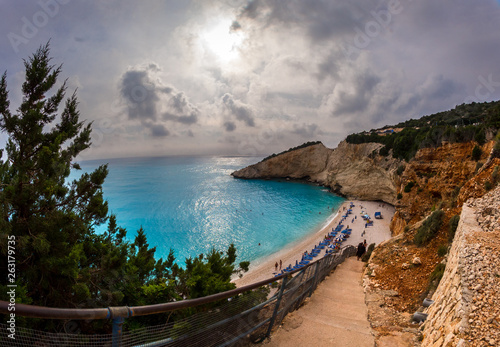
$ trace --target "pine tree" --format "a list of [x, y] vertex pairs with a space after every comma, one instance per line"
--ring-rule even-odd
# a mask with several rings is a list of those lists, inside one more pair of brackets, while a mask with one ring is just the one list
[[[106, 165], [101, 166], [91, 173], [86, 173], [68, 185], [66, 181], [72, 168], [80, 169], [73, 159], [91, 145], [91, 124], [85, 125], [80, 121], [76, 93], [69, 96], [61, 107], [66, 94], [66, 82], [56, 89], [57, 80], [61, 72], [61, 66], [51, 65], [49, 54], [49, 43], [39, 48], [25, 63], [26, 80], [22, 86], [23, 100], [15, 114], [11, 113], [5, 72], [0, 80], [0, 129], [8, 134], [8, 141], [6, 145], [6, 162], [0, 162], [1, 190], [0, 194], [1, 218], [0, 238], [4, 241], [8, 235], [16, 236], [16, 269], [17, 283], [25, 288], [27, 294], [36, 304], [64, 307], [70, 307], [89, 298], [90, 292], [82, 272], [81, 264], [85, 259], [85, 242], [94, 236], [93, 228], [106, 221], [108, 207], [103, 198], [102, 185], [108, 172]], [[2, 256], [0, 266], [6, 268], [6, 257]], [[2, 253], [6, 253], [5, 242], [1, 241]]]

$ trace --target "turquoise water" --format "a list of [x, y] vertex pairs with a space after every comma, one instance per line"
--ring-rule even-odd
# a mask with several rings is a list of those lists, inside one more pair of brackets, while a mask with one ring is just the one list
[[[260, 160], [262, 158], [236, 157], [164, 157], [160, 158], [133, 158], [86, 161], [80, 163], [84, 171], [90, 171], [104, 163], [109, 163], [109, 173], [103, 188], [105, 197], [109, 204], [110, 212], [117, 215], [118, 224], [128, 230], [127, 238], [131, 241], [141, 225], [146, 233], [150, 246], [156, 246], [156, 258], [167, 256], [170, 248], [174, 249], [177, 260], [182, 263], [186, 257], [206, 253], [213, 247], [224, 251], [232, 242], [236, 245], [239, 261], [251, 261], [271, 254], [319, 229], [331, 214], [331, 209], [339, 207], [343, 199], [316, 185], [287, 181], [257, 180], [243, 180], [233, 178], [230, 173]], [[104, 225], [97, 230], [106, 230]]]

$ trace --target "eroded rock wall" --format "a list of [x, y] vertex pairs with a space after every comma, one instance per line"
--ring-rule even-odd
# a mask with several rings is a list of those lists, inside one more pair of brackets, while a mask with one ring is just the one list
[[436, 302], [427, 309], [428, 318], [425, 324], [423, 346], [500, 346], [500, 271], [498, 267], [500, 260], [500, 224], [498, 220], [500, 213], [500, 187], [479, 199], [472, 199], [465, 203], [462, 209], [460, 220], [448, 258], [444, 275], [432, 299]]

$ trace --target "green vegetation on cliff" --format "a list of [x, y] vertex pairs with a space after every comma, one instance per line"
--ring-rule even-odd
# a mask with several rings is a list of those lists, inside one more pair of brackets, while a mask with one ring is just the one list
[[277, 156], [282, 154], [286, 153], [303, 148], [315, 145], [321, 143], [321, 141], [312, 141], [304, 143], [303, 144], [289, 149], [281, 152], [277, 154], [274, 153], [263, 159], [262, 162]]
[[[354, 144], [374, 142], [386, 145], [380, 149], [379, 154], [385, 156], [392, 150], [393, 157], [409, 161], [420, 148], [439, 147], [443, 141], [454, 143], [475, 141], [482, 145], [485, 141], [487, 133], [496, 134], [500, 129], [500, 101], [493, 102], [462, 104], [451, 110], [415, 119], [411, 119], [393, 126], [389, 126], [368, 132], [347, 135], [346, 142]], [[391, 129], [402, 129], [401, 131], [392, 131]]]

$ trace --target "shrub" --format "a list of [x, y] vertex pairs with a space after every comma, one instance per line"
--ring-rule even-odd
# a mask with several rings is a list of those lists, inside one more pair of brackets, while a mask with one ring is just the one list
[[315, 145], [321, 143], [321, 141], [310, 141], [300, 145], [281, 152], [277, 154], [274, 153], [263, 159], [261, 162], [263, 162], [274, 157], [299, 149]]
[[365, 253], [361, 258], [362, 261], [367, 263], [372, 253], [374, 248], [375, 248], [375, 243], [371, 243], [373, 244], [370, 244], [366, 252]]
[[437, 209], [440, 210], [442, 209], [444, 205], [444, 201], [440, 201], [438, 204]]
[[408, 182], [404, 188], [404, 192], [407, 193], [409, 193], [414, 186], [415, 186], [415, 182], [413, 181], [409, 181], [411, 182]]
[[493, 148], [492, 155], [493, 158], [500, 158], [500, 131], [496, 136], [496, 141]]
[[450, 206], [452, 209], [455, 205], [456, 206], [457, 199], [459, 195], [462, 185], [457, 185], [453, 190], [450, 197]]
[[390, 150], [391, 149], [386, 146], [382, 147], [379, 151], [379, 155], [384, 156], [384, 157], [388, 156]]
[[434, 290], [438, 287], [439, 283], [443, 276], [446, 267], [444, 264], [440, 263], [435, 267], [429, 278], [429, 282], [428, 291]]
[[474, 161], [478, 161], [481, 158], [482, 152], [481, 148], [477, 145], [473, 148], [472, 153], [472, 158]]
[[488, 191], [492, 189], [493, 187], [493, 186], [492, 182], [488, 180], [488, 181], [485, 182], [484, 185], [485, 190]]
[[398, 166], [396, 173], [400, 176], [404, 171], [405, 167], [404, 165], [399, 165], [401, 166]]
[[398, 193], [397, 196], [397, 200], [399, 200], [403, 197], [402, 193]]
[[498, 170], [499, 172], [499, 167], [497, 164], [494, 169], [491, 176], [493, 183], [497, 183], [498, 181], [499, 175]]
[[419, 228], [414, 238], [414, 242], [418, 247], [423, 245], [435, 237], [441, 226], [443, 221], [444, 212], [441, 210], [436, 210], [427, 218]]
[[437, 253], [439, 257], [442, 257], [446, 255], [448, 251], [448, 249], [447, 245], [440, 245], [438, 248]]
[[485, 164], [481, 162], [478, 162], [476, 163], [475, 172], [478, 172], [480, 168]]
[[449, 224], [449, 234], [448, 241], [451, 243], [453, 241], [455, 234], [457, 228], [459, 223], [460, 217], [459, 215], [455, 215], [450, 219]]

